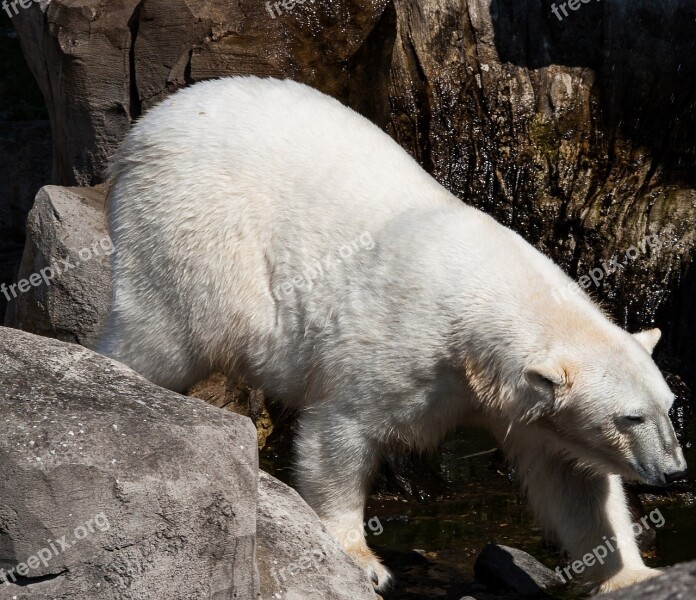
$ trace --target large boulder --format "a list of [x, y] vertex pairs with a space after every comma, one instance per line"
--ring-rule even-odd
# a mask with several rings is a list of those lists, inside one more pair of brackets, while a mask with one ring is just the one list
[[0, 587], [0, 599], [150, 599], [257, 598], [258, 581], [255, 563], [258, 464], [255, 429], [248, 419], [156, 387], [123, 366], [83, 348], [0, 327], [0, 565], [8, 582]]
[[123, 365], [75, 345], [0, 327], [0, 600], [116, 600], [278, 600], [373, 600], [377, 598], [367, 577], [329, 536], [321, 522], [295, 491], [258, 470], [257, 433], [248, 418], [154, 386]]
[[101, 332], [111, 304], [110, 256], [113, 251], [105, 220], [105, 190], [101, 188], [66, 188], [47, 186], [39, 191], [27, 222], [26, 243], [15, 284], [2, 291], [10, 298], [4, 324], [38, 334], [90, 346]]

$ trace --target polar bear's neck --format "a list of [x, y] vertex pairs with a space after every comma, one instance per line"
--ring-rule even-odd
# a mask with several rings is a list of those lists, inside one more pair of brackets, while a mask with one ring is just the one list
[[402, 287], [395, 279], [388, 288], [400, 297], [415, 299], [404, 301], [403, 310], [412, 311], [415, 319], [436, 324], [443, 335], [447, 327], [452, 330], [452, 342], [471, 375], [475, 374], [492, 402], [499, 402], [505, 395], [514, 394], [526, 366], [539, 360], [560, 344], [570, 347], [617, 340], [622, 333], [602, 312], [589, 296], [580, 290], [574, 293], [558, 294], [573, 285], [573, 281], [556, 265], [519, 236], [479, 211], [465, 205], [409, 216], [398, 225], [399, 234], [391, 251], [397, 255], [387, 262], [396, 264], [406, 256], [410, 256]]

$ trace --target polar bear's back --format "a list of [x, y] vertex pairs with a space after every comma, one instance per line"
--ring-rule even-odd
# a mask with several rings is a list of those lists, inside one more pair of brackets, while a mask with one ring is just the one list
[[302, 240], [319, 252], [327, 252], [369, 227], [373, 229], [400, 212], [452, 202], [452, 197], [418, 166], [400, 146], [370, 122], [322, 93], [295, 82], [247, 77], [206, 81], [176, 93], [145, 115], [129, 135], [112, 168], [114, 184], [110, 200], [110, 212], [114, 229], [123, 235], [135, 220], [142, 222], [130, 244], [162, 242], [171, 236], [217, 229], [226, 239], [234, 233], [247, 239], [255, 235], [290, 251]]
[[[337, 220], [345, 220], [344, 203], [349, 201], [354, 212], [366, 211], [373, 218], [375, 212], [401, 210], [411, 197], [422, 204], [433, 190], [443, 198], [447, 196], [401, 147], [370, 122], [334, 99], [306, 86], [292, 81], [243, 77], [207, 81], [182, 90], [165, 100], [140, 119], [128, 137], [114, 164], [113, 172], [127, 178], [132, 168], [145, 164], [148, 174], [186, 180], [190, 186], [199, 181], [210, 191], [225, 188], [229, 205], [229, 191], [257, 191], [261, 188], [267, 195], [259, 199], [266, 208], [281, 208], [290, 200], [307, 203], [322, 211], [324, 225], [331, 216], [329, 209], [336, 205]], [[265, 213], [265, 223], [275, 215]], [[402, 191], [413, 191], [404, 197]], [[134, 173], [139, 179], [142, 171]]]
[[[114, 310], [101, 349], [161, 384], [168, 379], [153, 374], [162, 358], [155, 349], [167, 346], [179, 352], [182, 366], [193, 356], [205, 356], [208, 361], [246, 350], [241, 362], [283, 361], [274, 353], [283, 314], [301, 312], [296, 294], [286, 300], [296, 304], [283, 308], [272, 294], [273, 281], [290, 278], [368, 231], [374, 234], [388, 221], [405, 212], [459, 203], [417, 165], [402, 148], [367, 120], [322, 93], [295, 82], [248, 77], [203, 82], [172, 95], [140, 119], [128, 136], [113, 165], [109, 205], [110, 230], [114, 239]], [[153, 364], [135, 365], [151, 354]], [[157, 332], [138, 342], [142, 332]], [[285, 343], [288, 353], [297, 351]]]

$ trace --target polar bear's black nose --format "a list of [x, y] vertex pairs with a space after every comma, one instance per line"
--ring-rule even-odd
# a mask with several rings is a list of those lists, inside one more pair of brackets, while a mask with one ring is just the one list
[[673, 483], [685, 477], [687, 473], [687, 469], [677, 472], [669, 473], [665, 473], [664, 478], [665, 476], [665, 480], [668, 484]]

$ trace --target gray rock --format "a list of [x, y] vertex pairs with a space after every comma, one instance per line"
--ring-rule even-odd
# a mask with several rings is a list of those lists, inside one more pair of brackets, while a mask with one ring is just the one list
[[378, 598], [364, 573], [339, 547], [313, 512], [294, 490], [262, 472], [259, 479], [259, 490], [257, 532], [257, 555], [262, 597], [268, 600], [365, 600]]
[[696, 587], [696, 561], [683, 563], [669, 569], [658, 577], [615, 592], [601, 595], [602, 600], [690, 600], [694, 598]]
[[81, 347], [0, 327], [0, 570], [0, 600], [76, 600], [80, 599], [185, 600], [226, 598], [243, 600], [373, 600], [377, 598], [364, 572], [338, 547], [318, 518], [295, 491], [263, 472], [259, 477], [256, 432], [250, 419], [156, 387], [124, 366]]
[[543, 597], [546, 592], [562, 584], [553, 571], [543, 565], [533, 557], [522, 550], [494, 544], [488, 544], [479, 555], [474, 566], [476, 578], [491, 588], [511, 590], [523, 597]]
[[40, 190], [28, 218], [26, 243], [16, 283], [6, 291], [10, 299], [4, 324], [42, 335], [89, 346], [93, 343], [102, 328], [109, 310], [111, 300], [110, 255], [113, 249], [106, 227], [105, 218], [104, 190], [100, 188], [66, 188], [47, 186]]
[[16, 569], [8, 583], [0, 584], [0, 599], [75, 599], [189, 600], [208, 598], [257, 599], [258, 581], [255, 565], [256, 511], [258, 469], [255, 430], [249, 419], [156, 387], [123, 366], [83, 348], [0, 327], [0, 569]]

